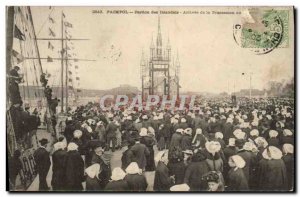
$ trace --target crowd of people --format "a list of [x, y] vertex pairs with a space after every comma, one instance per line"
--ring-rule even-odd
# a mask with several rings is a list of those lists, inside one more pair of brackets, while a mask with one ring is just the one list
[[[119, 110], [107, 110], [103, 111], [97, 103], [90, 103], [69, 111], [63, 127], [56, 131], [60, 136], [53, 145], [53, 151], [48, 152], [46, 148], [49, 141], [45, 139], [40, 139], [40, 147], [35, 151], [34, 156], [37, 172], [39, 176], [39, 190], [44, 191], [51, 189], [45, 180], [52, 162], [52, 172], [51, 187], [53, 191], [201, 191], [294, 191], [294, 131], [294, 105], [293, 100], [277, 98], [273, 99], [254, 99], [250, 100], [240, 98], [238, 106], [225, 99], [207, 99], [199, 100], [196, 109], [183, 111], [161, 110], [158, 106], [149, 111], [133, 109], [124, 106]], [[41, 124], [35, 109], [31, 116], [27, 105], [22, 116], [27, 117], [29, 121], [21, 121], [26, 132], [31, 137], [30, 131], [34, 131]], [[120, 166], [112, 168], [111, 159], [117, 150], [122, 154]], [[154, 172], [154, 183], [149, 183], [145, 172]], [[15, 179], [18, 172], [14, 170], [10, 174]], [[14, 158], [14, 163], [18, 163], [19, 151]], [[20, 138], [25, 142], [29, 138]]]
[[[203, 100], [198, 103], [198, 108], [191, 110], [179, 111], [159, 110], [159, 108], [148, 111], [130, 109], [102, 111], [97, 104], [90, 103], [69, 113], [64, 130], [58, 141], [53, 145], [54, 149], [52, 155], [52, 190], [59, 191], [83, 191], [83, 182], [86, 182], [85, 191], [146, 191], [149, 184], [144, 173], [154, 171], [153, 191], [293, 191], [294, 184], [294, 105], [292, 100], [278, 99], [266, 99], [240, 100], [239, 105], [235, 106], [224, 100]], [[50, 165], [50, 153], [44, 150], [48, 140], [42, 139], [41, 146], [36, 152], [35, 156], [40, 182], [40, 190], [48, 190], [46, 178]], [[111, 157], [122, 146], [121, 166], [111, 169]]]

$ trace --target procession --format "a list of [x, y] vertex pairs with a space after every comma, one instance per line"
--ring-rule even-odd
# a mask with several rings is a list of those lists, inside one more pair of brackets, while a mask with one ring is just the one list
[[[190, 7], [190, 18], [174, 17], [187, 12], [182, 8], [172, 12], [166, 7], [157, 12], [147, 8], [145, 12], [129, 8], [119, 14], [128, 14], [127, 18], [117, 18], [113, 9], [100, 7], [97, 12], [91, 8], [10, 6], [7, 9], [7, 65], [6, 114], [7, 190], [15, 192], [295, 192], [296, 167], [294, 150], [296, 135], [295, 85], [293, 61], [293, 49], [289, 48], [288, 39], [294, 40], [284, 28], [294, 28], [288, 18], [294, 12], [290, 6], [277, 11], [261, 8], [232, 7], [228, 8]], [[242, 16], [230, 16], [230, 22], [243, 17], [242, 38], [238, 37], [239, 26], [235, 24], [232, 37], [232, 30], [226, 30], [227, 37], [210, 36], [211, 30], [223, 27], [227, 19], [215, 15], [215, 25], [201, 21], [203, 29], [193, 29], [199, 13], [219, 14], [235, 13]], [[246, 21], [251, 17], [265, 17], [277, 30], [262, 33], [269, 36], [272, 41], [262, 36], [271, 45], [254, 46], [258, 41], [247, 42], [247, 34], [258, 31]], [[79, 28], [90, 27], [85, 32], [98, 42], [77, 36], [76, 24]], [[198, 38], [199, 31], [211, 42], [206, 46], [191, 39]], [[150, 39], [149, 53], [145, 51], [140, 42], [145, 39]], [[82, 16], [95, 20], [96, 24], [80, 23]], [[156, 37], [148, 33], [154, 24]], [[164, 28], [168, 30], [168, 38], [163, 37]], [[173, 35], [177, 53], [170, 41]], [[79, 48], [75, 48], [76, 41], [83, 41]], [[137, 26], [126, 26], [132, 20]], [[281, 41], [274, 40], [277, 34], [281, 36]], [[137, 15], [145, 15], [141, 22]], [[207, 47], [207, 51], [197, 49], [201, 47]], [[127, 35], [122, 35], [125, 27]], [[226, 49], [232, 47], [232, 51]]]

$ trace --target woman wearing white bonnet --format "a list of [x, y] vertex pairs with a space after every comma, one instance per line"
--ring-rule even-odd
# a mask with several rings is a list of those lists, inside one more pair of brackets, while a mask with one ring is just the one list
[[176, 192], [179, 191], [189, 191], [190, 189], [190, 188], [187, 184], [183, 183], [185, 184], [180, 184], [172, 186], [170, 189], [170, 191]]
[[269, 137], [270, 137], [267, 141], [270, 147], [271, 146], [280, 147], [280, 143], [278, 137], [277, 139], [278, 133], [276, 130], [270, 130], [269, 133]]
[[281, 136], [281, 144], [287, 144], [285, 143], [290, 144], [292, 144], [293, 145], [295, 141], [295, 139], [293, 135], [293, 132], [292, 131], [288, 129], [284, 129], [283, 132], [283, 136]]
[[260, 176], [257, 177], [257, 184], [259, 188], [258, 189], [262, 191], [274, 191], [274, 188], [276, 188], [276, 191], [287, 191], [288, 189], [287, 172], [285, 164], [283, 160], [282, 159], [283, 154], [282, 154], [281, 150], [276, 147], [272, 146], [269, 146], [269, 147], [265, 149], [263, 153], [263, 157], [258, 164], [258, 172]]
[[147, 181], [145, 177], [142, 173], [142, 169], [139, 168], [137, 163], [135, 162], [131, 162], [127, 168], [126, 167], [126, 172], [127, 174], [124, 179], [127, 181], [129, 188], [130, 191], [136, 191], [134, 192], [142, 191], [146, 191], [146, 189], [148, 185]]
[[222, 172], [223, 170], [223, 161], [219, 152], [221, 150], [221, 146], [219, 142], [217, 141], [210, 141], [205, 143], [205, 147], [207, 151], [209, 154], [207, 156], [207, 161], [206, 159], [209, 169], [212, 171], [218, 171]]
[[86, 167], [85, 173], [87, 174], [86, 183], [86, 190], [89, 191], [97, 191], [101, 190], [100, 184], [99, 175], [101, 171], [100, 170], [100, 164], [97, 163], [92, 165], [87, 168]]
[[294, 158], [294, 146], [291, 144], [284, 144], [282, 150], [283, 148], [283, 155], [282, 160], [284, 161], [286, 168], [288, 183], [288, 189], [291, 190], [293, 189], [294, 181], [295, 171], [294, 167], [295, 163]]
[[70, 142], [67, 147], [68, 151], [66, 155], [65, 164], [65, 178], [64, 178], [66, 185], [65, 190], [78, 191], [84, 190], [83, 189], [82, 182], [85, 181], [84, 174], [84, 162], [79, 152], [78, 151], [78, 146], [75, 142]]
[[238, 155], [234, 155], [230, 157], [228, 163], [231, 168], [228, 173], [228, 186], [227, 190], [230, 191], [245, 191], [249, 190], [248, 183], [248, 182], [245, 176], [243, 169], [245, 167], [246, 163], [244, 159], [240, 156]]
[[107, 191], [128, 191], [129, 189], [128, 183], [124, 180], [126, 173], [119, 167], [117, 167], [113, 169], [111, 179], [109, 183], [106, 186], [104, 190]]
[[60, 191], [65, 189], [65, 180], [64, 182], [65, 176], [65, 160], [67, 152], [65, 149], [67, 144], [62, 141], [60, 141], [54, 144], [54, 151], [52, 155], [52, 177], [51, 184], [54, 191]]

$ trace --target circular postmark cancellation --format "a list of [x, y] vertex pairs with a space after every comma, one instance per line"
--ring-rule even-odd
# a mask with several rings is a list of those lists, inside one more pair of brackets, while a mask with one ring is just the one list
[[233, 36], [236, 43], [242, 48], [248, 48], [256, 54], [260, 55], [269, 53], [277, 48], [283, 48], [288, 47], [289, 43], [288, 34], [288, 25], [289, 15], [288, 10], [276, 10], [272, 9], [270, 10], [258, 8], [251, 8], [243, 11], [241, 17], [241, 21], [233, 25]]

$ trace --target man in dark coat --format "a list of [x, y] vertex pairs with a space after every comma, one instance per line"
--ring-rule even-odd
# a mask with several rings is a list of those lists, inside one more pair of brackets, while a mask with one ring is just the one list
[[141, 137], [140, 142], [146, 146], [149, 151], [149, 155], [146, 155], [146, 163], [145, 170], [148, 171], [153, 171], [155, 170], [154, 153], [153, 144], [154, 146], [155, 142], [153, 138], [149, 136], [143, 136], [145, 137]]
[[[158, 162], [157, 167], [155, 172], [154, 183], [154, 188], [153, 186], [154, 191], [169, 191], [169, 190], [172, 185], [174, 181], [174, 177], [170, 177], [169, 170], [167, 167], [168, 159], [166, 154], [162, 153], [162, 156], [158, 155], [160, 158]], [[158, 154], [160, 154], [159, 152]]]
[[39, 174], [39, 190], [41, 191], [45, 191], [49, 190], [49, 188], [47, 184], [46, 179], [51, 163], [49, 155], [49, 153], [46, 149], [48, 142], [48, 140], [44, 138], [41, 141], [40, 139], [40, 144], [41, 146], [35, 151], [34, 156], [35, 161], [38, 174]]
[[209, 172], [209, 168], [206, 162], [205, 163], [206, 157], [206, 155], [201, 151], [198, 152], [192, 156], [191, 163], [188, 165], [186, 170], [185, 173], [184, 183], [188, 184], [190, 187], [190, 191], [203, 191], [206, 189], [206, 185], [204, 181], [201, 178], [203, 175]]
[[11, 189], [12, 190], [16, 189], [15, 188], [15, 184], [17, 176], [22, 168], [22, 164], [20, 159], [21, 153], [19, 150], [16, 150], [14, 153], [13, 157], [9, 157], [8, 161], [9, 163], [8, 168], [9, 166], [9, 178]]
[[138, 165], [140, 169], [145, 170], [146, 164], [146, 155], [150, 155], [150, 153], [148, 149], [145, 145], [140, 143], [140, 139], [136, 139], [136, 141], [135, 145], [132, 146], [131, 150], [134, 156], [134, 161], [137, 162]]
[[184, 130], [184, 133], [182, 138], [181, 145], [182, 150], [190, 150], [192, 147], [192, 129], [190, 128], [188, 128]]
[[78, 149], [78, 145], [72, 142], [70, 142], [68, 146], [68, 152], [67, 152], [65, 165], [66, 169], [66, 174], [65, 178], [66, 182], [66, 190], [73, 191], [81, 191], [83, 188], [82, 183], [85, 179], [84, 176], [84, 162], [80, 154], [77, 149]]
[[52, 158], [53, 165], [52, 167], [52, 171], [53, 171], [51, 184], [54, 191], [56, 190], [60, 191], [65, 189], [65, 172], [66, 170], [65, 165], [65, 161], [67, 153], [67, 152], [65, 149], [65, 147], [64, 142], [60, 141], [55, 144], [54, 145], [55, 152], [53, 153]]
[[179, 146], [180, 148], [181, 146], [181, 145], [183, 129], [177, 129], [175, 133], [172, 136], [170, 143], [169, 149], [171, 152], [174, 148], [175, 147]]
[[116, 140], [117, 140], [116, 138], [116, 134], [118, 127], [113, 121], [113, 118], [110, 118], [110, 122], [108, 124], [106, 128], [107, 148], [111, 147], [110, 146], [110, 142], [112, 142], [112, 152], [116, 151], [115, 150]]
[[131, 152], [131, 148], [135, 143], [136, 142], [132, 139], [129, 139], [128, 143], [128, 147], [127, 150], [126, 150], [123, 152], [121, 160], [122, 162], [121, 168], [124, 170], [128, 167], [128, 165], [132, 162], [134, 158], [132, 157], [134, 157], [132, 151]]

